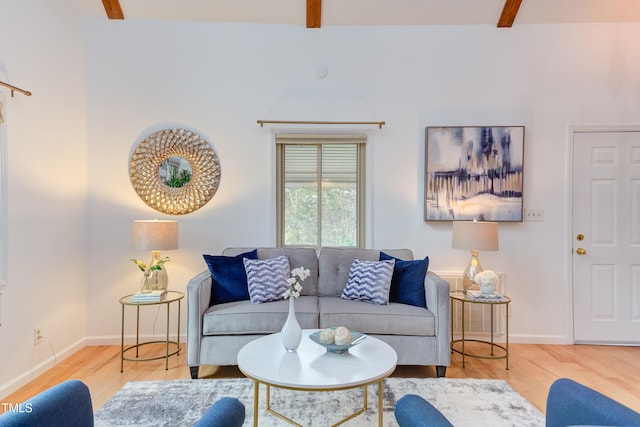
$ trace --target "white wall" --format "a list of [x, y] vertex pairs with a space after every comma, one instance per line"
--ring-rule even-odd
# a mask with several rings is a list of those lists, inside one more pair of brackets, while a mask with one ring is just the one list
[[[60, 358], [81, 347], [87, 334], [86, 300], [87, 296], [87, 173], [86, 116], [82, 18], [74, 5], [45, 0], [0, 1], [0, 79], [33, 92], [33, 96], [27, 97], [17, 93], [11, 98], [10, 91], [0, 88], [5, 100], [3, 130], [6, 136], [8, 177], [8, 284], [2, 294], [0, 338], [0, 396], [7, 394], [43, 370], [53, 366], [53, 351]], [[33, 347], [33, 329], [39, 325], [46, 340], [38, 346]]]
[[[500, 252], [480, 254], [484, 266], [504, 272], [512, 303], [511, 335], [512, 341], [565, 343], [572, 341], [568, 273], [569, 252], [567, 207], [568, 127], [576, 124], [639, 123], [640, 59], [635, 45], [640, 36], [640, 25], [522, 25], [507, 30], [481, 26], [451, 27], [329, 27], [311, 31], [300, 26], [245, 25], [141, 21], [108, 22], [98, 19], [88, 21], [87, 32], [89, 168], [90, 172], [91, 272], [103, 263], [113, 268], [90, 277], [88, 335], [97, 341], [118, 338], [118, 296], [136, 289], [138, 273], [126, 260], [140, 255], [129, 250], [130, 222], [135, 219], [161, 217], [146, 207], [132, 190], [127, 172], [128, 156], [137, 142], [154, 130], [179, 125], [197, 130], [214, 144], [222, 164], [222, 182], [214, 199], [200, 211], [180, 218], [181, 246], [169, 266], [173, 290], [184, 290], [189, 278], [205, 268], [201, 253], [217, 253], [227, 245], [272, 245], [275, 241], [273, 202], [273, 154], [269, 130], [256, 125], [256, 119], [323, 120], [385, 120], [389, 124], [381, 130], [371, 129], [371, 247], [410, 247], [417, 256], [429, 255], [433, 271], [461, 271], [470, 254], [450, 249], [451, 224], [423, 222], [424, 127], [432, 125], [525, 125], [525, 207], [544, 209], [545, 222], [500, 224]], [[315, 65], [324, 64], [330, 72], [324, 81], [313, 78]]]
[[[119, 296], [136, 289], [139, 274], [127, 259], [142, 256], [129, 250], [130, 221], [163, 216], [146, 207], [132, 190], [127, 171], [128, 156], [137, 142], [156, 129], [181, 125], [198, 131], [214, 144], [222, 164], [222, 182], [214, 199], [200, 211], [180, 218], [181, 246], [169, 266], [173, 290], [184, 290], [188, 279], [205, 268], [201, 253], [217, 253], [228, 245], [272, 245], [275, 241], [273, 197], [273, 150], [268, 129], [257, 126], [256, 119], [327, 120], [386, 120], [383, 130], [372, 129], [372, 191], [369, 195], [373, 247], [409, 247], [418, 256], [430, 255], [433, 271], [460, 271], [470, 255], [450, 248], [451, 224], [423, 222], [424, 127], [442, 125], [525, 125], [525, 207], [544, 209], [545, 222], [500, 225], [501, 252], [480, 254], [484, 266], [504, 272], [512, 303], [511, 337], [513, 341], [571, 343], [568, 267], [567, 168], [568, 127], [575, 124], [638, 123], [640, 58], [634, 46], [640, 34], [640, 25], [522, 25], [509, 30], [479, 26], [457, 27], [329, 27], [314, 31], [295, 26], [246, 25], [139, 21], [109, 22], [94, 18], [86, 22], [87, 54], [90, 220], [90, 271], [95, 272], [101, 264], [112, 268], [90, 277], [88, 335], [96, 342], [118, 342]], [[330, 72], [325, 80], [314, 79], [313, 69], [316, 64], [324, 64]]]
[[[323, 120], [386, 120], [383, 130], [371, 129], [370, 160], [372, 179], [369, 196], [372, 237], [370, 247], [409, 247], [418, 256], [430, 255], [433, 271], [461, 271], [470, 254], [450, 249], [451, 224], [423, 222], [424, 126], [453, 125], [525, 125], [525, 207], [544, 209], [545, 221], [500, 225], [500, 252], [480, 254], [484, 267], [504, 272], [512, 301], [511, 341], [571, 343], [568, 220], [568, 126], [580, 124], [637, 124], [640, 120], [640, 56], [635, 45], [640, 36], [640, 25], [521, 25], [508, 30], [485, 26], [408, 27], [327, 27], [315, 31], [296, 26], [86, 19], [84, 29], [85, 57], [75, 54], [82, 38], [73, 21], [55, 36], [48, 29], [61, 24], [41, 10], [33, 17], [28, 6], [19, 6], [22, 21], [35, 20], [35, 34], [15, 23], [0, 27], [0, 37], [9, 33], [16, 43], [8, 53], [0, 49], [0, 61], [10, 67], [13, 83], [24, 82], [41, 98], [10, 100], [9, 131], [11, 187], [10, 283], [4, 295], [2, 338], [22, 341], [12, 353], [2, 352], [1, 379], [15, 378], [28, 368], [32, 348], [25, 338], [36, 318], [65, 348], [84, 336], [90, 344], [120, 343], [120, 297], [138, 289], [140, 273], [128, 259], [150, 257], [129, 248], [132, 219], [172, 218], [149, 209], [135, 194], [128, 177], [128, 158], [136, 143], [157, 129], [184, 125], [210, 140], [220, 156], [222, 171], [221, 185], [213, 200], [198, 212], [180, 217], [180, 250], [169, 252], [170, 288], [185, 291], [188, 279], [206, 268], [201, 256], [234, 245], [273, 245], [275, 241], [273, 190], [273, 154], [269, 129], [257, 126], [256, 119]], [[143, 334], [159, 333], [164, 313], [149, 312], [143, 321]], [[43, 265], [46, 275], [31, 267], [35, 255], [52, 254]], [[330, 71], [325, 80], [314, 79], [313, 68], [321, 63]], [[49, 82], [58, 78], [74, 88], [69, 93]], [[86, 69], [86, 110], [82, 98], [83, 65]], [[59, 316], [71, 312], [77, 321], [68, 326]], [[42, 53], [41, 39], [55, 40]], [[24, 109], [37, 109], [38, 126], [32, 126], [34, 114]], [[47, 65], [33, 66], [38, 53]], [[87, 130], [86, 159], [82, 130]], [[53, 118], [47, 113], [52, 106], [58, 107]], [[88, 216], [83, 211], [83, 202], [88, 201]], [[88, 223], [86, 239], [80, 228]], [[76, 283], [86, 277], [86, 288]], [[61, 288], [70, 291], [60, 298]], [[51, 227], [51, 214], [58, 222]]]

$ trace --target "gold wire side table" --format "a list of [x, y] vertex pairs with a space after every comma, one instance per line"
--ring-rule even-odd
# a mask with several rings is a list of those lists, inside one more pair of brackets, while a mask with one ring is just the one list
[[[506, 369], [509, 370], [509, 305], [512, 300], [508, 297], [503, 295], [501, 300], [477, 299], [471, 298], [462, 290], [450, 291], [451, 317], [451, 342], [450, 347], [451, 351], [462, 355], [462, 367], [465, 368], [465, 356], [486, 359], [505, 359]], [[465, 303], [474, 304], [490, 305], [490, 341], [465, 338]], [[495, 343], [494, 338], [494, 311], [496, 306], [502, 306], [503, 304], [505, 308], [505, 341], [504, 345]], [[454, 339], [454, 333], [453, 329], [454, 319], [454, 303], [457, 302], [461, 304], [461, 339]], [[474, 342], [484, 344], [490, 347], [488, 353], [472, 353], [465, 348], [465, 343]]]
[[[168, 361], [170, 356], [177, 354], [181, 351], [182, 347], [180, 341], [180, 330], [181, 300], [185, 297], [184, 293], [176, 291], [168, 291], [166, 297], [160, 301], [146, 302], [132, 302], [133, 294], [122, 297], [119, 301], [122, 307], [121, 330], [121, 361], [120, 372], [123, 372], [123, 365], [125, 360], [137, 362], [165, 359], [165, 370], [168, 370]], [[165, 340], [157, 340], [144, 342], [140, 342], [139, 333], [140, 308], [147, 306], [156, 306], [165, 304], [167, 313], [166, 328], [166, 336]], [[128, 305], [136, 307], [136, 339], [135, 344], [125, 347], [125, 309]], [[151, 344], [165, 344], [165, 352], [161, 355], [150, 357], [139, 357], [139, 348]], [[177, 303], [177, 337], [176, 341], [170, 341], [170, 310], [172, 303]], [[124, 354], [135, 349], [135, 357], [128, 357]], [[174, 348], [170, 352], [170, 347]]]

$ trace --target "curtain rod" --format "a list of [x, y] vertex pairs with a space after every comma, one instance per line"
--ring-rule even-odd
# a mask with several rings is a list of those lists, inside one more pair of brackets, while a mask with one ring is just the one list
[[377, 125], [381, 129], [386, 123], [385, 121], [371, 122], [352, 122], [330, 121], [290, 121], [268, 120], [257, 120], [257, 122], [262, 128], [264, 124], [301, 124], [324, 125]]
[[32, 94], [31, 92], [17, 87], [2, 81], [0, 81], [0, 85], [8, 88], [11, 89], [11, 96], [14, 97], [14, 91], [17, 91], [27, 96], [31, 96]]

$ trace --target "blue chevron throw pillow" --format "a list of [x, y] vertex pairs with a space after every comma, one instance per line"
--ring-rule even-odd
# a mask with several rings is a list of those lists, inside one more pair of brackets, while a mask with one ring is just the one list
[[247, 276], [248, 287], [251, 303], [256, 304], [283, 299], [284, 292], [289, 288], [288, 279], [290, 276], [290, 267], [288, 258], [285, 254], [279, 257], [262, 260], [253, 260], [245, 258], [244, 263], [245, 269]]
[[340, 298], [346, 299], [374, 303], [382, 305], [387, 305], [389, 301], [389, 294], [395, 261], [394, 259], [379, 261], [364, 261], [354, 258], [350, 269], [348, 281]]

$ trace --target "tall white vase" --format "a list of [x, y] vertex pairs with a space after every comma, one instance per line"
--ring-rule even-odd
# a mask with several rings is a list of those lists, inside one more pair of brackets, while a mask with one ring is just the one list
[[294, 296], [289, 296], [289, 310], [287, 319], [281, 330], [281, 338], [285, 349], [289, 352], [295, 352], [299, 346], [302, 336], [302, 331], [295, 315]]

